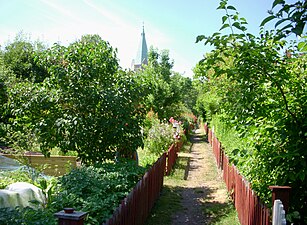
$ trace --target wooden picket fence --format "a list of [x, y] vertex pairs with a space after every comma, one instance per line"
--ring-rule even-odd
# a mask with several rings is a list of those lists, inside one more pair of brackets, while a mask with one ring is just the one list
[[230, 163], [228, 158], [222, 149], [221, 144], [212, 131], [205, 124], [205, 130], [208, 137], [208, 141], [212, 147], [213, 152], [215, 156], [217, 167], [222, 170], [223, 178], [226, 185], [227, 189], [231, 196], [234, 202], [235, 208], [236, 208], [241, 225], [271, 225], [270, 212], [270, 208], [263, 204], [260, 199], [256, 194], [251, 188], [250, 183], [242, 176], [234, 165]]
[[164, 175], [168, 175], [171, 171], [174, 165], [177, 158], [177, 154], [180, 149], [184, 143], [180, 141], [171, 145], [167, 152], [162, 155], [151, 168], [147, 171], [143, 177], [137, 184], [133, 189], [121, 203], [117, 209], [113, 213], [112, 217], [107, 220], [103, 225], [143, 225], [149, 215], [151, 210], [159, 196], [163, 185], [163, 181]]
[[180, 150], [183, 144], [182, 140], [171, 145], [167, 152], [167, 157], [166, 174], [167, 176], [171, 174], [170, 173], [177, 159], [179, 150]]

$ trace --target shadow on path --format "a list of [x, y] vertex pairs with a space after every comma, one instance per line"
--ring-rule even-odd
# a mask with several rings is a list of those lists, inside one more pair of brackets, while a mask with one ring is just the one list
[[188, 156], [183, 156], [187, 158], [187, 165], [186, 165], [183, 179], [187, 182], [185, 186], [180, 188], [182, 200], [181, 199], [182, 211], [176, 213], [173, 217], [172, 225], [189, 224], [193, 225], [204, 224], [211, 224], [221, 219], [222, 216], [228, 213], [230, 208], [229, 203], [223, 202], [216, 199], [216, 194], [219, 190], [219, 185], [212, 185], [211, 179], [216, 180], [217, 173], [215, 172], [212, 176], [212, 166], [214, 171], [216, 169], [212, 153], [208, 147], [207, 141], [207, 137], [198, 130], [190, 136], [191, 145]]
[[146, 225], [191, 225], [214, 224], [219, 221], [231, 211], [231, 204], [226, 201], [227, 197], [226, 190], [221, 190], [223, 187], [223, 183], [218, 176], [214, 158], [212, 151], [207, 142], [207, 137], [198, 130], [190, 136], [191, 146], [184, 152], [180, 152], [174, 168], [171, 173], [171, 174], [166, 180], [161, 196], [154, 209], [150, 219], [147, 221]]

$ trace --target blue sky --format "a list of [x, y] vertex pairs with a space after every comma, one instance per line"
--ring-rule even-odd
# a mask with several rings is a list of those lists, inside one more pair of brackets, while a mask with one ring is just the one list
[[[211, 50], [201, 43], [195, 44], [197, 35], [203, 34], [208, 36], [218, 31], [221, 26], [221, 17], [225, 14], [220, 10], [216, 10], [219, 4], [219, 0], [111, 0], [0, 0], [0, 45], [4, 46], [8, 40], [13, 40], [17, 33], [21, 31], [30, 36], [32, 41], [38, 39], [50, 45], [56, 42], [66, 45], [78, 39], [84, 34], [98, 34], [118, 50], [118, 57], [123, 68], [130, 68], [132, 61], [135, 57], [141, 38], [142, 25], [144, 21], [147, 43], [148, 47], [152, 46], [160, 50], [168, 49], [171, 57], [174, 61], [174, 70], [188, 76], [192, 76], [192, 69], [205, 53]], [[248, 20], [248, 32], [258, 35], [260, 22], [268, 15], [267, 10], [271, 8], [272, 0], [229, 0], [229, 4], [235, 6], [242, 16]]]

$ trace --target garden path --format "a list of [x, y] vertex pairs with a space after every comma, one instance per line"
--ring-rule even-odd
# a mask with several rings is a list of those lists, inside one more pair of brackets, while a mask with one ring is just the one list
[[183, 210], [176, 212], [176, 214], [172, 216], [172, 225], [184, 225], [188, 224], [193, 225], [210, 224], [216, 213], [219, 214], [217, 211], [223, 210], [228, 204], [227, 192], [220, 174], [217, 169], [212, 151], [210, 146], [206, 141], [201, 129], [195, 130], [191, 136], [191, 144], [190, 153], [179, 153], [179, 157], [189, 157], [184, 179], [186, 181], [181, 184], [181, 202]]

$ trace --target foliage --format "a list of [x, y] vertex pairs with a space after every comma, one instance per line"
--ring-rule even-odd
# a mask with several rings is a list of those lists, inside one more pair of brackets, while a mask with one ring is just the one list
[[47, 177], [32, 168], [31, 168], [24, 166], [17, 170], [11, 171], [6, 171], [0, 172], [0, 189], [4, 189], [11, 184], [18, 182], [26, 182], [34, 185], [40, 188], [45, 196], [47, 200], [43, 205], [43, 209], [49, 206], [52, 200], [52, 196], [53, 190], [57, 181], [57, 179], [53, 177]]
[[164, 152], [167, 151], [167, 150], [174, 141], [173, 137], [174, 133], [172, 126], [167, 122], [161, 122], [160, 124], [159, 120], [156, 120], [153, 124], [153, 126], [149, 129], [147, 138], [145, 142], [145, 148], [147, 148], [150, 152], [155, 154], [159, 156]]
[[[3, 106], [6, 104], [7, 100], [7, 94], [6, 90], [5, 79], [9, 73], [9, 71], [5, 68], [4, 64], [3, 59], [4, 58], [0, 57], [0, 103], [2, 107], [0, 109], [0, 137], [5, 136], [6, 134], [6, 132], [4, 128], [4, 124], [6, 124], [8, 120], [7, 116], [5, 116], [5, 109]], [[3, 140], [0, 139], [0, 144]]]
[[[157, 115], [151, 110], [147, 115], [147, 116], [144, 122], [145, 126], [143, 130], [144, 135], [146, 138], [144, 141], [144, 148], [138, 150], [140, 161], [140, 165], [147, 167], [152, 165], [163, 153], [167, 151], [170, 146], [177, 140], [174, 138], [176, 134], [176, 130], [173, 126], [171, 119], [170, 119], [169, 123], [164, 120], [162, 121], [159, 120]], [[181, 126], [179, 127], [180, 131], [179, 133], [180, 137], [180, 141], [186, 143], [186, 137], [184, 133], [184, 129], [188, 130], [191, 124], [195, 123], [195, 116], [192, 114], [186, 113], [188, 114], [183, 114], [180, 118], [180, 122]], [[172, 116], [172, 120], [174, 120]]]
[[[145, 169], [137, 166], [134, 161], [123, 160], [117, 163], [105, 163], [95, 164], [95, 166], [83, 167], [74, 170], [70, 173], [65, 175], [57, 180], [55, 179], [45, 179], [40, 176], [31, 173], [27, 171], [17, 171], [1, 173], [1, 188], [5, 187], [9, 184], [19, 181], [23, 181], [31, 183], [41, 188], [43, 192], [48, 198], [43, 210], [39, 209], [35, 210], [30, 208], [20, 209], [21, 208], [11, 209], [0, 209], [0, 224], [8, 224], [8, 221], [12, 221], [13, 224], [54, 224], [53, 213], [61, 210], [65, 207], [74, 207], [76, 210], [89, 212], [87, 224], [99, 224], [108, 218], [113, 212], [120, 202], [130, 191], [145, 173]], [[6, 213], [10, 213], [10, 215], [3, 215]]]
[[32, 183], [33, 185], [33, 180], [31, 175], [28, 170], [22, 169], [18, 169], [20, 170], [10, 171], [5, 171], [0, 173], [0, 178], [1, 176], [0, 183], [0, 189], [4, 189], [9, 185], [16, 182], [25, 182]]
[[[267, 17], [262, 21], [261, 26], [265, 25], [267, 23], [272, 20], [278, 20], [275, 24], [275, 28], [276, 28], [283, 26], [277, 31], [279, 32], [281, 37], [293, 33], [299, 36], [303, 34], [305, 25], [307, 20], [307, 2], [305, 1], [298, 0], [294, 2], [290, 3], [286, 3], [286, 1], [284, 0], [274, 0], [273, 5], [272, 3], [272, 8], [269, 12], [270, 16]], [[279, 10], [275, 13], [274, 13], [273, 9], [277, 9]]]
[[[188, 77], [184, 77], [180, 74], [175, 72], [171, 78], [171, 83], [174, 95], [176, 99], [179, 99], [179, 103], [173, 104], [173, 112], [172, 116], [179, 118], [182, 114], [187, 113], [191, 113], [195, 114], [194, 106], [195, 106], [197, 98], [197, 91], [194, 85], [192, 80]], [[176, 108], [180, 110], [176, 111]]]
[[22, 209], [18, 207], [14, 208], [16, 209], [6, 208], [0, 208], [0, 225], [8, 225], [6, 224], [14, 225], [18, 225], [22, 224], [27, 225], [56, 225], [57, 223], [55, 218], [51, 212], [47, 210], [43, 209], [33, 209], [29, 207], [24, 208]]
[[15, 38], [13, 42], [7, 44], [4, 49], [3, 56], [4, 63], [6, 67], [11, 69], [18, 78], [28, 79], [37, 82], [41, 82], [45, 78], [47, 74], [45, 69], [37, 64], [35, 60], [36, 55], [38, 54], [46, 48], [42, 42], [37, 41], [32, 43], [26, 35], [21, 32]]
[[174, 73], [172, 70], [173, 65], [173, 61], [170, 60], [168, 51], [164, 50], [160, 52], [156, 49], [151, 48], [149, 52], [148, 61], [148, 65], [142, 70], [137, 73], [138, 79], [145, 85], [145, 89], [146, 97], [144, 101], [144, 105], [147, 111], [153, 110], [154, 112], [158, 114], [158, 118], [161, 120], [168, 118], [172, 116], [180, 116], [184, 112], [188, 111], [189, 112], [191, 111], [196, 100], [196, 93], [193, 93], [193, 87], [191, 79], [184, 77], [178, 73]]
[[[306, 183], [307, 173], [305, 169], [306, 163], [306, 148], [307, 120], [306, 113], [307, 109], [306, 78], [306, 62], [307, 58], [305, 54], [300, 54], [297, 44], [287, 51], [292, 55], [284, 55], [280, 53], [287, 45], [287, 41], [282, 39], [276, 39], [275, 33], [262, 30], [260, 38], [246, 32], [246, 20], [240, 17], [234, 6], [227, 5], [227, 1], [222, 0], [218, 9], [225, 10], [226, 14], [222, 19], [223, 24], [221, 30], [230, 28], [231, 33], [227, 35], [216, 33], [208, 37], [201, 35], [196, 39], [212, 45], [216, 48], [199, 63], [197, 73], [204, 86], [205, 93], [201, 95], [198, 101], [199, 107], [218, 129], [217, 134], [219, 138], [228, 133], [236, 132], [228, 141], [229, 145], [227, 151], [231, 158], [236, 162], [239, 169], [251, 182], [255, 190], [264, 198], [268, 196], [267, 185], [288, 185], [292, 187], [291, 212], [298, 211], [301, 217], [301, 222], [306, 221], [306, 194], [303, 190]], [[238, 147], [231, 146], [230, 142], [238, 142]], [[246, 144], [240, 144], [242, 140]]]
[[[192, 129], [196, 128], [197, 124], [197, 117], [192, 113], [184, 113], [184, 115], [183, 113], [179, 119], [178, 119], [180, 124], [181, 124], [182, 133], [183, 132], [190, 132], [190, 129]], [[183, 136], [185, 135], [180, 134]]]
[[116, 207], [117, 208], [121, 200], [128, 194], [145, 172], [144, 168], [136, 166], [135, 161], [124, 161], [119, 163], [112, 163], [96, 164], [95, 166], [83, 167], [74, 170], [70, 173], [60, 178], [58, 187], [52, 205], [56, 210], [60, 210], [66, 207], [72, 207], [79, 211], [89, 212], [89, 216], [87, 220], [87, 224], [99, 224], [110, 217]]
[[114, 158], [118, 151], [120, 155], [129, 157], [143, 143], [140, 128], [143, 118], [142, 108], [139, 104], [143, 95], [141, 85], [132, 74], [120, 70], [116, 56], [116, 51], [106, 42], [97, 35], [87, 35], [66, 47], [56, 44], [51, 48], [39, 54], [35, 59], [38, 64], [47, 70], [48, 76], [41, 83], [35, 83], [17, 78], [6, 81], [8, 97], [7, 107], [14, 117], [9, 127], [11, 135], [7, 137], [10, 144], [14, 144], [13, 148], [31, 149], [30, 142], [37, 143], [45, 155], [49, 155], [52, 148], [57, 147], [64, 151], [76, 151], [84, 163], [91, 164], [96, 162]]
[[144, 141], [144, 148], [138, 150], [140, 165], [146, 167], [150, 167], [154, 163], [155, 163], [162, 153], [166, 152], [171, 145], [174, 141], [173, 137], [174, 131], [172, 130], [172, 126], [168, 123], [166, 121], [162, 122], [158, 119], [158, 115], [151, 110], [147, 115], [144, 121], [144, 125], [143, 132], [145, 138]]
[[149, 151], [149, 149], [145, 148], [139, 148], [137, 152], [138, 153], [139, 165], [146, 168], [150, 168], [159, 158], [159, 156]]

